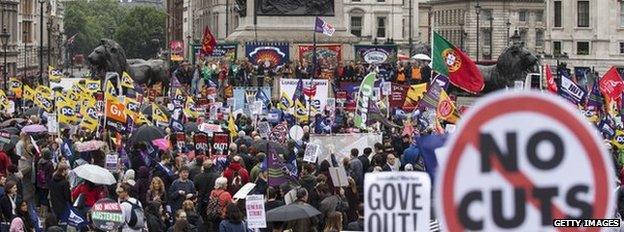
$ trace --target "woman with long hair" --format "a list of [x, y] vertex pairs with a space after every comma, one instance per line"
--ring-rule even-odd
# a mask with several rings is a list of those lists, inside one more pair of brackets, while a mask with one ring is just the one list
[[324, 230], [322, 231], [327, 232], [338, 232], [342, 230], [342, 215], [340, 212], [336, 211], [328, 214]]
[[148, 190], [147, 191], [146, 200], [149, 201], [157, 201], [162, 203], [167, 201], [166, 196], [167, 196], [164, 183], [162, 179], [159, 177], [153, 177]]
[[246, 223], [243, 219], [244, 217], [241, 211], [235, 203], [229, 203], [226, 208], [226, 219], [220, 222], [219, 229], [220, 232], [247, 232], [247, 227]]
[[161, 203], [156, 201], [151, 201], [146, 204], [145, 211], [146, 224], [147, 224], [148, 231], [153, 232], [161, 232], [166, 231], [166, 227], [165, 222], [161, 219], [161, 215], [163, 210], [161, 206]]
[[0, 198], [0, 208], [2, 212], [2, 215], [4, 219], [4, 222], [10, 222], [16, 213], [18, 206], [22, 203], [22, 199], [18, 191], [17, 184], [13, 181], [6, 181], [5, 188], [5, 195]]
[[70, 185], [67, 179], [69, 172], [69, 166], [65, 163], [59, 163], [52, 177], [52, 181], [50, 183], [50, 197], [51, 209], [57, 217], [61, 217], [67, 208], [68, 202], [71, 202], [71, 198]]
[[34, 227], [31, 220], [28, 210], [28, 203], [24, 201], [20, 203], [18, 208], [16, 209], [16, 213], [15, 217], [11, 220], [11, 222], [9, 230], [11, 232], [27, 232], [34, 231]]

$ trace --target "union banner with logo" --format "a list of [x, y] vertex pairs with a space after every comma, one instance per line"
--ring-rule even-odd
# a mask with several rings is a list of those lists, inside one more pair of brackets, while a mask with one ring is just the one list
[[470, 93], [478, 93], [482, 91], [484, 87], [484, 80], [475, 63], [469, 57], [439, 34], [434, 31], [432, 66], [435, 71], [443, 75], [447, 76], [452, 84]]

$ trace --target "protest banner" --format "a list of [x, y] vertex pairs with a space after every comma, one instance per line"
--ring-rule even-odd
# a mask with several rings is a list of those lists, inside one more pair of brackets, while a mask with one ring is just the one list
[[186, 134], [183, 132], [177, 132], [175, 133], [176, 145], [175, 143], [176, 148], [178, 151], [182, 151], [186, 146]]
[[[450, 231], [553, 231], [561, 219], [613, 219], [616, 195], [612, 158], [605, 150], [602, 140], [598, 138], [595, 128], [591, 127], [572, 105], [568, 104], [562, 99], [549, 94], [531, 91], [521, 92], [496, 92], [479, 100], [459, 123], [458, 129], [447, 142], [449, 148], [442, 156], [446, 160], [439, 168], [438, 176], [434, 178], [436, 185], [436, 207], [442, 227]], [[584, 228], [588, 231], [599, 231], [601, 228]]]
[[[325, 109], [329, 95], [329, 81], [317, 79], [313, 80], [305, 79], [303, 82], [303, 88], [309, 88], [315, 85], [316, 89], [315, 95], [311, 97], [312, 101], [311, 104], [317, 112], [322, 112], [323, 109]], [[280, 93], [284, 92], [288, 96], [293, 96], [297, 87], [298, 79], [284, 79], [284, 78], [280, 80]], [[305, 101], [308, 106], [310, 103], [310, 96], [304, 95]]]
[[245, 46], [245, 54], [248, 60], [254, 65], [264, 65], [266, 62], [271, 67], [281, 66], [290, 60], [289, 51], [289, 43], [269, 42], [248, 42]]
[[271, 132], [270, 136], [271, 140], [276, 140], [274, 141], [282, 142], [286, 141], [288, 134], [288, 129], [287, 125], [281, 124], [277, 124], [271, 131]]
[[399, 108], [400, 108], [404, 105], [405, 99], [407, 92], [410, 88], [410, 86], [408, 85], [403, 85], [392, 83], [391, 86], [391, 91], [389, 99], [390, 107]]
[[248, 195], [253, 189], [256, 185], [255, 183], [247, 183], [241, 187], [234, 195], [232, 198], [235, 199], [245, 199]]
[[107, 154], [106, 157], [106, 164], [105, 166], [107, 170], [112, 171], [112, 172], [117, 171], [118, 159], [118, 155], [116, 154]]
[[258, 132], [262, 138], [269, 138], [269, 134], [271, 130], [271, 128], [269, 122], [261, 122], [259, 123], [258, 124]]
[[266, 214], [264, 206], [264, 195], [248, 195], [245, 202], [246, 208], [247, 218], [247, 222], [248, 228], [254, 229], [259, 228], [266, 228]]
[[204, 155], [209, 151], [209, 147], [208, 138], [207, 134], [200, 132], [193, 135], [193, 140], [195, 147], [195, 152], [196, 156], [199, 155], [204, 154]]
[[[334, 77], [335, 71], [338, 67], [338, 65], [341, 61], [342, 57], [342, 45], [321, 45], [317, 44], [316, 47], [317, 62], [321, 73], [319, 77], [325, 79], [330, 79]], [[313, 61], [313, 52], [315, 47], [309, 43], [305, 45], [299, 45], [299, 61], [302, 63], [306, 62], [310, 65]]]
[[308, 143], [304, 152], [304, 154], [303, 161], [306, 162], [315, 163], [317, 159], [319, 151], [319, 145], [317, 144], [312, 144]]
[[228, 154], [229, 142], [230, 138], [228, 133], [219, 132], [215, 133], [214, 132], [212, 147], [213, 151], [216, 151], [217, 153], [221, 152], [221, 154], [226, 155]]
[[[228, 99], [227, 103], [228, 107], [232, 107], [233, 111], [242, 110], [246, 108], [245, 106], [250, 106], [257, 100], [261, 100], [258, 96], [266, 96], [270, 97], [272, 93], [270, 87], [235, 87], [233, 91], [233, 97], [231, 101]], [[258, 94], [259, 90], [263, 93]], [[263, 110], [267, 107], [264, 105]]]
[[324, 160], [329, 159], [329, 155], [333, 153], [338, 161], [349, 157], [351, 149], [356, 148], [361, 152], [367, 147], [374, 147], [374, 143], [382, 143], [382, 135], [373, 133], [355, 133], [351, 134], [335, 134], [329, 135], [315, 134], [311, 134], [309, 144], [316, 144], [320, 145], [318, 155], [317, 163], [320, 164]]
[[124, 224], [125, 220], [123, 216], [120, 204], [117, 202], [107, 198], [98, 200], [91, 209], [91, 218], [95, 227], [101, 230], [106, 231], [113, 231], [119, 229]]
[[198, 130], [207, 134], [210, 136], [211, 136], [216, 132], [222, 132], [222, 129], [220, 125], [207, 123], [202, 123], [198, 126]]
[[379, 172], [377, 173], [366, 173], [364, 180], [364, 218], [366, 232], [381, 231], [409, 231], [426, 232], [430, 231], [431, 195], [431, 182], [427, 173], [421, 172]]
[[354, 45], [355, 59], [356, 63], [365, 62], [369, 64], [396, 63], [398, 54], [396, 45]]

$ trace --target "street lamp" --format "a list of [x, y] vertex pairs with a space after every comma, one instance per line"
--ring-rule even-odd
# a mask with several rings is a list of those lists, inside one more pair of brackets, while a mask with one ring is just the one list
[[47, 65], [49, 66], [51, 63], [51, 41], [52, 23], [53, 25], [52, 19], [53, 18], [49, 17], [46, 23], [47, 25]]
[[191, 43], [191, 35], [187, 35], [187, 43], [188, 59], [187, 57], [188, 61], [190, 61], [192, 56], [191, 47], [192, 46]]
[[28, 32], [24, 27], [23, 31], [23, 35], [24, 51], [24, 59], [23, 76], [22, 82], [23, 84], [26, 79], [27, 74], [26, 73], [28, 64], [27, 59], [27, 48], [28, 36]]
[[509, 19], [509, 17], [507, 17], [507, 23], [506, 21], [507, 31], [507, 46], [509, 46], [510, 32], [511, 23]]
[[40, 83], [43, 83], [43, 72], [44, 68], [43, 59], [43, 20], [44, 4], [48, 0], [37, 0], [40, 4], [40, 31], [39, 35], [40, 39], [39, 58], [39, 79]]
[[7, 87], [7, 47], [9, 41], [8, 41], [10, 37], [10, 33], [7, 32], [7, 30], [6, 26], [3, 26], [2, 33], [0, 33], [0, 40], [1, 40], [4, 52], [4, 64], [3, 73], [4, 89], [5, 91], [8, 90]]
[[480, 17], [481, 9], [480, 0], [476, 0], [475, 11], [477, 17], [476, 18], [476, 27], [477, 31], [476, 36], [476, 44], [477, 48], [476, 55], [476, 60], [478, 63], [479, 59], [480, 47], [479, 49], [480, 41]]
[[490, 32], [489, 34], [490, 38], [489, 51], [490, 61], [493, 54], [493, 21], [494, 19], [491, 13], [489, 19], [490, 25]]
[[521, 40], [521, 36], [519, 34], [518, 30], [515, 30], [514, 33], [514, 35], [510, 37], [511, 41], [512, 45], [519, 44]]

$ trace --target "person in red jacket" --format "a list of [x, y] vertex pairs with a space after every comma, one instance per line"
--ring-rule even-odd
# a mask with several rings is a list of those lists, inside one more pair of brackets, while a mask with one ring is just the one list
[[11, 159], [10, 159], [5, 151], [0, 151], [0, 174], [3, 174], [1, 175], [6, 176], [8, 167], [12, 165]]
[[83, 183], [79, 184], [76, 188], [72, 190], [71, 195], [72, 201], [74, 201], [81, 195], [79, 194], [84, 194], [84, 204], [87, 208], [91, 208], [98, 200], [107, 196], [106, 188], [102, 186], [98, 186], [93, 183], [89, 181], [85, 180]]
[[228, 167], [224, 170], [223, 176], [227, 178], [228, 182], [228, 191], [233, 195], [244, 185], [249, 182], [249, 172], [245, 169], [243, 164], [241, 162], [242, 158], [239, 156], [234, 156]]

